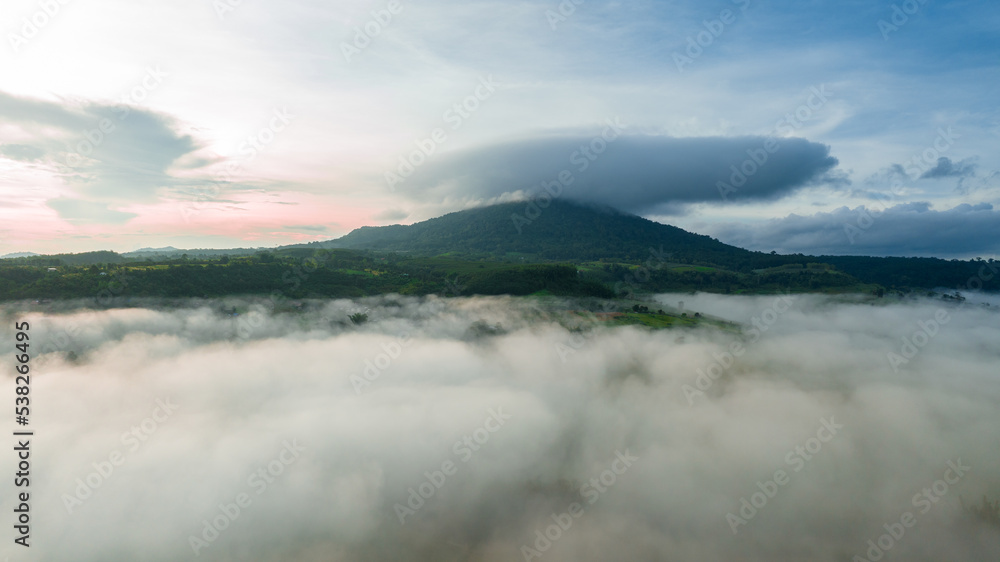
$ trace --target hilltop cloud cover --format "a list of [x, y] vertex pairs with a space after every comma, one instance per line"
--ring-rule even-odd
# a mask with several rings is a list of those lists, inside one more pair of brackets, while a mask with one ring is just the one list
[[438, 197], [492, 198], [518, 192], [532, 196], [555, 191], [568, 198], [605, 204], [635, 213], [682, 213], [687, 205], [704, 202], [713, 203], [775, 201], [806, 186], [824, 183], [841, 184], [846, 178], [833, 171], [839, 161], [829, 153], [831, 147], [799, 138], [774, 138], [757, 136], [677, 138], [662, 136], [627, 134], [627, 125], [608, 119], [608, 125], [598, 134], [587, 136], [568, 135], [500, 143], [453, 154], [419, 168], [399, 189], [417, 198]]

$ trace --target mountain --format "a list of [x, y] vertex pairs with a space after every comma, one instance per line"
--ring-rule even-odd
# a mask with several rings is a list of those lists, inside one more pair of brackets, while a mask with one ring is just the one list
[[727, 263], [752, 257], [753, 252], [724, 244], [710, 237], [691, 233], [675, 227], [658, 223], [608, 207], [588, 205], [569, 201], [555, 200], [537, 214], [531, 213], [532, 220], [525, 216], [527, 203], [507, 203], [456, 212], [407, 226], [361, 227], [338, 239], [320, 243], [321, 247], [403, 252], [428, 256], [448, 254], [469, 257], [516, 258], [525, 256], [543, 260], [587, 261], [605, 259], [631, 261], [648, 259], [652, 249], [670, 254], [672, 261], [686, 262]]
[[191, 258], [219, 256], [247, 256], [264, 250], [264, 248], [240, 248], [218, 249], [180, 249], [170, 246], [161, 248], [144, 248], [121, 254], [125, 258], [155, 258], [159, 259], [174, 258], [178, 258], [186, 255]]
[[[546, 207], [524, 202], [499, 204], [456, 212], [410, 225], [362, 227], [338, 239], [295, 247], [334, 248], [399, 252], [415, 256], [444, 256], [475, 260], [603, 262], [645, 263], [652, 256], [677, 273], [685, 273], [685, 279], [665, 275], [658, 288], [679, 288], [756, 287], [761, 275], [791, 285], [818, 289], [824, 287], [845, 287], [857, 282], [899, 289], [1000, 290], [1000, 268], [995, 261], [896, 257], [780, 255], [747, 250], [611, 208], [555, 199]], [[739, 279], [722, 278], [730, 274], [739, 274]]]
[[161, 248], [143, 248], [135, 250], [131, 252], [124, 253], [123, 255], [137, 254], [152, 253], [168, 253], [180, 251], [176, 248], [171, 246]]
[[971, 289], [1000, 290], [1000, 262], [977, 260], [968, 261], [919, 258], [783, 255], [750, 251], [613, 209], [559, 200], [542, 207], [539, 202], [502, 204], [457, 212], [407, 226], [363, 227], [333, 241], [271, 249], [181, 250], [123, 255], [108, 251], [28, 257], [0, 260], [0, 300], [55, 298], [156, 297], [216, 297], [230, 295], [278, 295], [288, 299], [368, 296], [393, 293], [408, 295], [541, 294], [630, 298], [637, 293], [702, 291], [724, 293], [753, 293], [804, 292], [889, 294], [945, 288], [952, 303], [962, 300], [953, 294]]
[[0, 256], [0, 259], [8, 259], [28, 257], [38, 256], [39, 254], [31, 252], [17, 252], [15, 253], [10, 253]]

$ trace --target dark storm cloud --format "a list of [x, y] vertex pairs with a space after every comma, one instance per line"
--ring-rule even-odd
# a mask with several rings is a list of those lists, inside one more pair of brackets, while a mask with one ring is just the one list
[[723, 242], [754, 250], [809, 254], [952, 257], [985, 256], [994, 254], [999, 250], [997, 243], [1000, 238], [1000, 213], [989, 203], [959, 205], [951, 209], [939, 211], [932, 210], [928, 202], [913, 202], [886, 208], [878, 206], [863, 206], [852, 209], [842, 207], [828, 213], [819, 213], [808, 216], [792, 215], [758, 224], [744, 224], [728, 223], [709, 227], [705, 233], [718, 237]]
[[520, 190], [529, 195], [542, 194], [542, 184], [560, 181], [561, 172], [566, 184], [562, 197], [605, 204], [636, 213], [677, 212], [692, 203], [769, 201], [779, 199], [805, 186], [825, 181], [844, 182], [842, 178], [831, 173], [838, 163], [827, 146], [798, 138], [722, 137], [675, 138], [658, 136], [622, 135], [610, 125], [602, 134], [591, 136], [563, 136], [531, 139], [488, 146], [440, 157], [422, 166], [398, 188], [416, 198], [460, 196], [479, 198], [490, 198]]

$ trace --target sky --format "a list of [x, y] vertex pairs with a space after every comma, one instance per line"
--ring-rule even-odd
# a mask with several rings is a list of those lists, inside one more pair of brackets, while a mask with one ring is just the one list
[[917, 0], [903, 2], [722, 0], [708, 1], [352, 1], [181, 0], [169, 3], [115, 0], [8, 0], [0, 15], [0, 254], [26, 251], [47, 253], [171, 246], [182, 248], [266, 247], [335, 238], [363, 225], [407, 224], [474, 206], [538, 196], [544, 184], [570, 173], [562, 197], [600, 202], [750, 249], [788, 253], [995, 257], [1000, 233], [1000, 115], [997, 101], [1000, 9], [989, 2]]

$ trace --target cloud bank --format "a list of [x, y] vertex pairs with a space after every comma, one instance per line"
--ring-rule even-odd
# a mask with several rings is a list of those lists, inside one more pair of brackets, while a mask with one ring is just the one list
[[[662, 295], [659, 303], [745, 323], [745, 330], [566, 329], [575, 317], [517, 299], [380, 298], [361, 301], [306, 301], [298, 312], [270, 313], [260, 302], [190, 302], [181, 307], [19, 312], [10, 305], [1, 309], [4, 342], [16, 318], [31, 321], [34, 350], [33, 423], [38, 433], [32, 459], [33, 556], [40, 560], [483, 560], [659, 560], [842, 561], [863, 553], [906, 511], [918, 521], [889, 547], [895, 560], [996, 560], [998, 531], [972, 519], [959, 506], [959, 495], [967, 500], [1000, 493], [1000, 454], [996, 447], [1000, 315], [984, 307], [945, 308], [933, 301], [877, 306], [847, 299]], [[913, 499], [945, 476], [952, 482], [931, 501]], [[12, 455], [2, 456], [0, 469], [13, 474]], [[972, 467], [957, 479], [948, 462]], [[355, 312], [369, 315], [361, 326], [347, 320]], [[5, 373], [12, 373], [10, 355], [0, 358]], [[20, 554], [7, 541], [0, 555]], [[2, 391], [13, 396], [11, 374]]]
[[753, 250], [820, 255], [856, 255], [938, 257], [942, 256], [981, 257], [993, 256], [998, 249], [996, 241], [1000, 238], [1000, 214], [990, 203], [963, 204], [944, 210], [933, 210], [926, 201], [890, 206], [860, 206], [853, 209], [842, 207], [828, 213], [817, 213], [809, 216], [793, 215], [756, 224], [725, 223], [707, 226], [703, 231], [726, 243]]
[[936, 165], [932, 168], [920, 175], [920, 179], [956, 177], [966, 177], [975, 175], [977, 167], [976, 158], [970, 158], [957, 162], [953, 162], [950, 158], [944, 157], [940, 157]]
[[608, 205], [635, 213], [678, 213], [688, 204], [763, 201], [779, 199], [805, 186], [823, 182], [841, 183], [845, 180], [832, 172], [839, 162], [830, 153], [830, 147], [799, 138], [725, 137], [677, 138], [623, 134], [624, 126], [609, 121], [609, 126], [596, 136], [561, 136], [502, 143], [440, 157], [420, 167], [399, 189], [415, 198], [445, 197], [492, 198], [519, 191], [532, 195], [542, 193], [543, 183], [562, 182], [565, 197]]
[[[108, 204], [154, 202], [166, 189], [182, 187], [186, 182], [173, 174], [174, 168], [183, 165], [196, 167], [206, 164], [193, 156], [202, 147], [194, 138], [179, 131], [181, 127], [172, 117], [133, 106], [137, 101], [127, 96], [118, 104], [92, 102], [84, 104], [68, 102], [60, 103], [0, 93], [0, 124], [6, 125], [22, 141], [0, 146], [0, 154], [14, 160], [47, 164], [69, 183], [81, 197], [50, 200], [48, 204], [64, 219], [82, 223], [121, 223], [136, 215], [108, 210]], [[158, 84], [155, 73], [132, 92], [143, 92], [143, 97]]]

